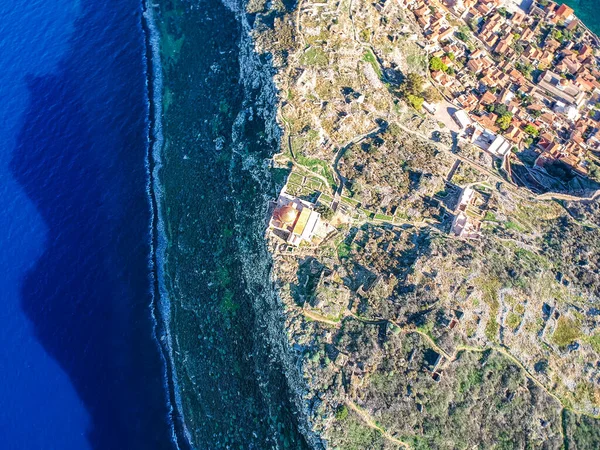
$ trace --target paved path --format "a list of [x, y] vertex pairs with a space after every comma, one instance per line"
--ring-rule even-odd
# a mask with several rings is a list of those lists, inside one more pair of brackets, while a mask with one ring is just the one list
[[448, 101], [444, 99], [440, 102], [436, 104], [436, 111], [433, 115], [433, 118], [437, 121], [443, 123], [446, 128], [456, 133], [460, 132], [460, 128], [454, 119], [453, 120], [452, 114], [459, 109], [459, 108]]

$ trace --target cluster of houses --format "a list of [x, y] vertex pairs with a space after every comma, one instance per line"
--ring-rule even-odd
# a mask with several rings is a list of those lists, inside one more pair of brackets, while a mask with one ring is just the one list
[[402, 6], [411, 10], [425, 38], [421, 45], [438, 64], [430, 66], [432, 78], [445, 95], [460, 109], [454, 117], [461, 129], [461, 136], [497, 157], [504, 158], [510, 155], [512, 149], [535, 148], [540, 156], [535, 165], [540, 167], [559, 160], [584, 176], [589, 172], [589, 161], [596, 158], [595, 152], [600, 152], [600, 127], [596, 106], [600, 101], [600, 75], [596, 58], [599, 41], [575, 16], [571, 8], [547, 0], [533, 1], [528, 11], [523, 11], [512, 2], [501, 0], [398, 0]]

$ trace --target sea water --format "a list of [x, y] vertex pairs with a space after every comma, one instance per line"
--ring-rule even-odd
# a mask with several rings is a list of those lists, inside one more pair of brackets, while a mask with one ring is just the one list
[[593, 32], [597, 35], [600, 35], [600, 0], [566, 0], [563, 2], [573, 8], [576, 16]]
[[15, 0], [0, 2], [0, 314], [0, 433], [3, 449], [157, 449], [173, 447], [168, 402], [164, 386], [164, 367], [156, 344], [152, 316], [152, 267], [150, 261], [150, 204], [147, 197], [148, 109], [145, 38], [142, 23], [142, 2], [131, 0]]

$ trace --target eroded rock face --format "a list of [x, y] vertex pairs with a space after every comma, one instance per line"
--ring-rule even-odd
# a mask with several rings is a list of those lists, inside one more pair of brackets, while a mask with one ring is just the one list
[[302, 383], [292, 384], [295, 367], [284, 358], [292, 352], [286, 351], [280, 308], [270, 282], [270, 260], [263, 239], [265, 198], [270, 197], [273, 189], [268, 166], [279, 140], [275, 112], [275, 94], [270, 66], [254, 53], [247, 21], [240, 3], [222, 4], [219, 0], [193, 3], [164, 1], [153, 6], [161, 37], [161, 58], [163, 73], [162, 121], [164, 140], [161, 151], [162, 165], [157, 174], [162, 190], [161, 209], [165, 232], [164, 265], [164, 297], [171, 340], [171, 356], [178, 406], [186, 436], [194, 448], [307, 448], [311, 433], [300, 434], [299, 428], [308, 429], [299, 413]]
[[[241, 80], [244, 91], [244, 107], [237, 118], [233, 130], [234, 157], [231, 164], [230, 179], [233, 190], [236, 190], [242, 179], [247, 192], [250, 182], [254, 187], [255, 195], [236, 203], [236, 231], [239, 254], [248, 296], [252, 299], [254, 311], [257, 317], [257, 342], [265, 341], [272, 359], [277, 362], [286, 377], [288, 390], [298, 418], [298, 426], [312, 448], [323, 448], [323, 443], [319, 434], [314, 432], [309, 413], [311, 399], [307, 385], [299, 369], [298, 360], [286, 331], [285, 306], [280, 299], [277, 287], [273, 281], [273, 261], [264, 241], [265, 222], [269, 200], [277, 188], [272, 177], [270, 159], [277, 150], [281, 139], [281, 130], [276, 119], [278, 100], [277, 90], [273, 81], [274, 68], [255, 51], [247, 16], [241, 13], [238, 17], [243, 30], [240, 48], [240, 64]], [[263, 135], [257, 144], [263, 144], [262, 151], [254, 153], [247, 151], [248, 141], [248, 128], [259, 126]], [[264, 368], [256, 368], [260, 372]]]

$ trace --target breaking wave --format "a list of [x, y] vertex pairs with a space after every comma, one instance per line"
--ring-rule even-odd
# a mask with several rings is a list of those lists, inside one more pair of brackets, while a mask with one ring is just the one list
[[150, 232], [152, 237], [149, 256], [152, 278], [152, 294], [151, 313], [154, 323], [154, 335], [164, 363], [164, 385], [167, 395], [169, 418], [173, 442], [178, 450], [182, 449], [180, 433], [185, 440], [184, 448], [191, 446], [191, 436], [185, 425], [180, 392], [172, 356], [172, 339], [168, 324], [170, 320], [170, 304], [169, 295], [164, 283], [164, 267], [167, 241], [162, 213], [162, 201], [163, 192], [159, 180], [159, 173], [162, 167], [161, 153], [164, 141], [161, 118], [163, 78], [160, 56], [160, 37], [155, 23], [151, 0], [146, 0], [143, 5], [143, 19], [147, 45], [146, 61], [149, 126], [148, 131], [148, 149], [146, 162], [147, 178], [147, 193], [151, 208]]

